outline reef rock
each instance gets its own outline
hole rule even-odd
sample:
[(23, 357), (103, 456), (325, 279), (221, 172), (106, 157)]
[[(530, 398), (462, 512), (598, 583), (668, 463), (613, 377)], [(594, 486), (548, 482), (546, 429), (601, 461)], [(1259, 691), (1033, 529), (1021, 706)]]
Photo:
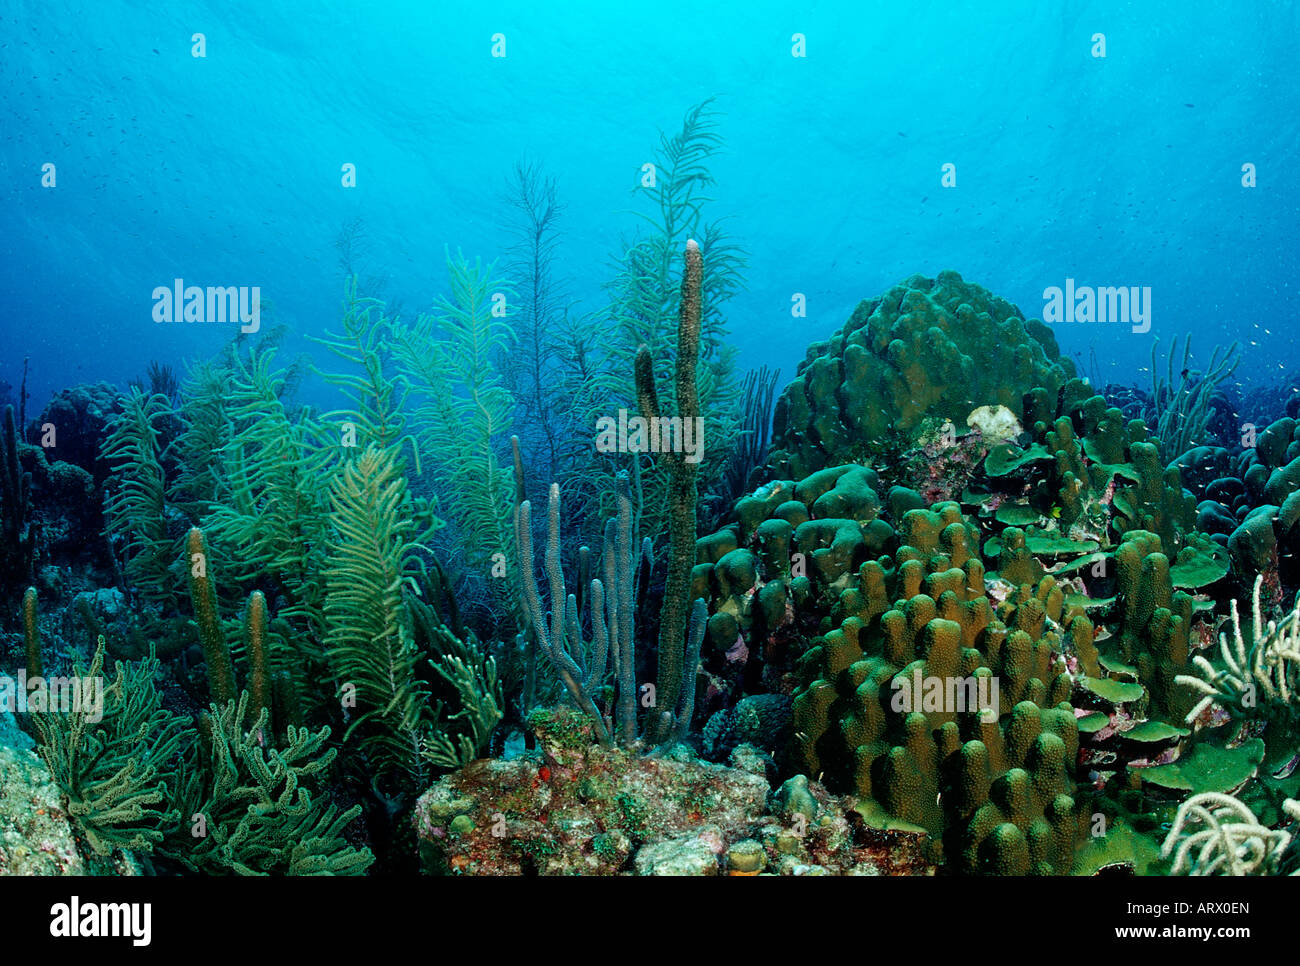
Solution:
[(40, 426), (53, 425), (55, 445), (48, 450), (48, 457), (51, 462), (58, 460), (78, 466), (90, 474), (96, 487), (101, 487), (108, 474), (108, 468), (100, 456), (100, 447), (109, 422), (121, 409), (121, 392), (106, 382), (92, 384), (83, 384), (63, 390), (56, 394), (40, 416)]
[(573, 710), (535, 711), (529, 722), (539, 737), (540, 750), (514, 759), (481, 760), (442, 778), (417, 801), (414, 817), (423, 868), (437, 874), (498, 875), (624, 874), (690, 876), (777, 874), (923, 874), (933, 872), (914, 835), (877, 833), (854, 824), (853, 801), (834, 798), (818, 783), (809, 783), (805, 795), (815, 800), (814, 817), (784, 807), (779, 815), (767, 812), (770, 787), (761, 773), (697, 761), (683, 745), (653, 756), (596, 745), (590, 721)]

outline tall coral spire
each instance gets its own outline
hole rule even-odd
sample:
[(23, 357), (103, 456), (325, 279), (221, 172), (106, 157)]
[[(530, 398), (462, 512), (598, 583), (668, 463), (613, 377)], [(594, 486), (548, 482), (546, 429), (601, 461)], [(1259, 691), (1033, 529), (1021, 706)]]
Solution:
[[(672, 711), (677, 709), (682, 685), (691, 572), (695, 560), (697, 477), (698, 463), (687, 461), (685, 452), (662, 452), (657, 457), (664, 460), (668, 471), (669, 552), (658, 647), (658, 671), (655, 698), (655, 708), (665, 709), (647, 730), (653, 739), (667, 740), (673, 727)], [(700, 414), (696, 377), (701, 329), (703, 260), (697, 241), (687, 241), (679, 314), (678, 341), (674, 383), (678, 415), (683, 426), (695, 421)], [(654, 382), (652, 353), (642, 344), (636, 357), (635, 374), (638, 400), (643, 417), (654, 425), (661, 415)]]
[(685, 265), (681, 289), (675, 383), (679, 415), (684, 419), (700, 415), (696, 378), (701, 330), (703, 260), (698, 243), (692, 239), (687, 242), (684, 255)]
[(15, 583), (31, 580), (34, 539), (30, 517), (31, 474), (23, 471), (19, 456), (19, 438), (12, 405), (6, 405), (4, 411), (3, 424), (0, 428), (0, 539), (0, 581), (11, 578)]
[(43, 665), (40, 647), (40, 639), (37, 621), (38, 616), (37, 605), (37, 590), (33, 587), (28, 587), (23, 596), (22, 617), (26, 658), (26, 668), (28, 679), (43, 676)]
[(248, 684), (250, 695), (248, 714), (250, 720), (256, 721), (262, 709), (271, 707), (271, 676), (268, 666), (266, 643), (266, 632), (268, 615), (265, 595), (260, 591), (254, 591), (249, 598), (245, 622), (245, 644), (249, 665), (249, 677)]
[(207, 666), (212, 698), (220, 706), (236, 698), (235, 677), (228, 646), (217, 613), (213, 578), (209, 571), (209, 557), (204, 535), (201, 529), (193, 527), (187, 537), (187, 557), (191, 594), (201, 644)]

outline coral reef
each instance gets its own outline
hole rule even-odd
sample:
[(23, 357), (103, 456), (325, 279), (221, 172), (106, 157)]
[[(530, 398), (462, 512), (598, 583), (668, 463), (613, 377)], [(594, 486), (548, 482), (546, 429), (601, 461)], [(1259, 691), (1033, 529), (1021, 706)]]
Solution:
[[(984, 465), (985, 473), (1003, 488), (1017, 480), (1027, 488), (1024, 499), (1000, 504), (1004, 516), (1012, 505), (1026, 505), (1026, 519), (1048, 518), (1061, 535), (1076, 541), (1091, 540), (1108, 547), (1128, 530), (1155, 531), (1172, 554), (1182, 550), (1196, 526), (1195, 499), (1184, 490), (1178, 468), (1161, 466), (1157, 444), (1151, 441), (1141, 420), (1125, 420), (1121, 410), (1109, 404), (1080, 379), (1070, 379), (1061, 389), (1059, 402), (1041, 386), (1026, 396), (1024, 407), (1032, 443), (1024, 448), (1011, 443), (993, 447)], [(1075, 554), (1094, 549), (1083, 546)]]
[(1181, 722), (1191, 703), (1185, 690), (1176, 686), (1176, 676), (1188, 666), (1192, 617), (1192, 598), (1186, 592), (1174, 588), (1169, 557), (1162, 552), (1162, 543), (1156, 535), (1141, 530), (1129, 532), (1115, 554), (1117, 573), (1118, 631), (1107, 643), (1104, 653), (1115, 657), (1106, 664), (1112, 679), (1130, 677), (1140, 682), (1148, 692), (1152, 716)]
[[(867, 467), (847, 465), (823, 469), (796, 483), (788, 480), (770, 482), (736, 503), (736, 523), (697, 541), (692, 595), (711, 600), (708, 637), (714, 655), (727, 653), (739, 639), (755, 646), (775, 643), (775, 636), (797, 613), (819, 608), (825, 612), (865, 562), (887, 551), (896, 541), (894, 529), (882, 516), (881, 481), (876, 473)], [(900, 490), (890, 492), (890, 506), (896, 511), (921, 503), (920, 497)]]
[[(719, 309), (739, 281), (740, 256), (699, 211), (715, 136), (707, 101), (661, 147), (660, 218), (626, 250), (601, 338), (566, 317), (550, 286), (555, 184), (521, 166), (517, 199), (533, 234), (522, 303), (480, 263), (449, 256), (450, 293), (412, 322), (349, 280), (339, 329), (315, 340), (337, 363), (319, 375), (344, 401), (327, 413), (294, 400), (304, 363), (277, 366), (275, 335), (192, 365), (181, 382), (161, 363), (126, 393), (95, 385), (61, 393), (46, 411), (55, 434), (38, 446), (7, 408), (0, 439), (0, 601), (7, 601), (0, 657), (41, 681), (21, 721), (37, 738), (32, 751), (0, 720), (0, 870), (232, 875), (381, 873), (675, 875), (1281, 873), (1297, 866), (1300, 607), (1279, 608), (1300, 577), (1300, 423), (1291, 415), (1232, 440), (1234, 346), (1196, 373), (1176, 345), (1149, 393), (1080, 380), (1046, 326), (954, 272), (911, 278), (860, 305), (832, 339), (813, 345), (768, 422), (776, 376), (756, 371), (738, 394)], [(644, 450), (591, 444), (587, 415), (620, 411), (668, 433)], [(102, 705), (61, 706), (68, 680), (98, 679), (109, 666)], [(529, 489), (550, 481), (544, 520), (535, 520)], [(511, 314), (523, 308), (525, 351), (515, 360)], [(1253, 586), (1248, 626), (1233, 598)]]
[(111, 469), (102, 456), (101, 443), (109, 434), (112, 422), (121, 411), (124, 397), (121, 391), (106, 382), (80, 385), (59, 391), (41, 413), (39, 420), (41, 426), (52, 426), (56, 431), (56, 443), (52, 448), (59, 460), (78, 467), (90, 475), (97, 490), (106, 480)]
[[(1163, 378), (1157, 361), (1158, 339), (1153, 340), (1151, 369), (1153, 381), (1152, 394), (1155, 410), (1154, 431), (1161, 444), (1161, 458), (1167, 463), (1206, 441), (1212, 412), (1210, 404), (1218, 387), (1232, 376), (1240, 362), (1239, 346), (1234, 342), (1226, 351), (1216, 347), (1206, 372), (1194, 372), (1191, 368), (1191, 338), (1189, 334), (1185, 340), (1182, 358), (1178, 358), (1178, 340), (1176, 336), (1167, 358), (1166, 371)], [(1175, 389), (1175, 377), (1179, 380)]]
[(1216, 521), (1215, 530), (1220, 533), (1230, 532), (1226, 542), (1243, 584), (1249, 586), (1255, 576), (1264, 572), (1276, 580), (1283, 576), (1292, 587), (1300, 580), (1296, 552), (1300, 547), (1300, 531), (1294, 526), (1300, 515), (1300, 497), (1293, 496), (1300, 488), (1300, 423), (1290, 417), (1283, 417), (1256, 434), (1253, 427), (1244, 438), (1255, 445), (1245, 447), (1232, 462), (1232, 472), (1212, 482), (1207, 488), (1201, 507), (1205, 516)]

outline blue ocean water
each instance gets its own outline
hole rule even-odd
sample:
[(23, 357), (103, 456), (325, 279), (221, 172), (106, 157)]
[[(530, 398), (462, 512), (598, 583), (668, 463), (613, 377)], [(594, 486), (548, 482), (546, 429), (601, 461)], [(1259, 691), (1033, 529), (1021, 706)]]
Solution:
[[(409, 309), (427, 308), (445, 285), (444, 249), (496, 259), (507, 245), (505, 187), (514, 162), (529, 158), (556, 176), (563, 204), (560, 270), (583, 309), (597, 309), (621, 242), (637, 227), (639, 169), (692, 105), (715, 95), (725, 149), (713, 160), (712, 210), (748, 254), (747, 285), (726, 312), (743, 366), (779, 366), (788, 379), (810, 342), (830, 335), (858, 303), (910, 275), (952, 268), (1039, 316), (1045, 288), (1066, 284), (1151, 287), (1151, 329), (1062, 322), (1056, 330), (1064, 351), (1090, 359), (1103, 379), (1148, 385), (1151, 339), (1192, 333), (1202, 361), (1214, 343), (1243, 342), (1242, 383), (1271, 380), (1300, 361), (1295, 334), (1300, 141), (1299, 10), (1294, 2), (752, 3), (613, 5), (601, 3), (108, 3), (65, 5), (9, 0), (0, 5), (0, 379), (17, 387), (26, 356), (34, 409), (59, 388), (87, 380), (127, 381), (154, 359), (175, 364), (218, 352), (231, 328), (155, 323), (152, 292), (179, 277), (198, 285), (256, 286), (301, 347), (338, 322), (344, 283), (335, 242), (346, 225), (361, 225), (363, 268)], [(807, 295), (807, 318), (791, 317), (792, 292)], [(343, 165), (355, 165), (355, 187), (343, 186)]]

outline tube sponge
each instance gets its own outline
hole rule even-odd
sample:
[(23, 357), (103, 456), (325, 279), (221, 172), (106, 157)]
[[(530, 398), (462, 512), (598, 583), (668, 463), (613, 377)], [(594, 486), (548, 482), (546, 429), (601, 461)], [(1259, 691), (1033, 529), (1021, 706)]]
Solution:
[(237, 697), (233, 667), (228, 647), (217, 612), (214, 580), (210, 571), (207, 544), (202, 530), (194, 526), (189, 532), (186, 542), (191, 594), (200, 641), (205, 658), (213, 700), (221, 706)]
[(250, 667), (249, 676), (249, 719), (256, 720), (263, 708), (271, 707), (271, 680), (268, 667), (266, 633), (267, 621), (267, 606), (264, 594), (260, 591), (254, 591), (249, 598), (245, 620), (245, 647)]
[[(669, 539), (668, 565), (660, 623), (656, 694), (659, 707), (676, 710), (682, 684), (692, 572), (696, 557), (696, 479), (698, 464), (687, 461), (683, 453), (659, 453), (669, 472), (668, 501)], [(678, 415), (683, 422), (700, 417), (696, 378), (701, 328), (703, 260), (698, 243), (691, 239), (686, 244), (679, 317), (675, 386)], [(661, 415), (655, 387), (651, 352), (644, 344), (639, 350), (634, 364), (638, 400), (642, 416), (653, 424)], [(668, 738), (668, 729), (650, 727), (651, 737)]]
[(39, 629), (37, 623), (37, 593), (34, 587), (28, 587), (23, 596), (22, 616), (26, 659), (26, 668), (28, 679), (43, 676), (43, 666), (40, 648)]

